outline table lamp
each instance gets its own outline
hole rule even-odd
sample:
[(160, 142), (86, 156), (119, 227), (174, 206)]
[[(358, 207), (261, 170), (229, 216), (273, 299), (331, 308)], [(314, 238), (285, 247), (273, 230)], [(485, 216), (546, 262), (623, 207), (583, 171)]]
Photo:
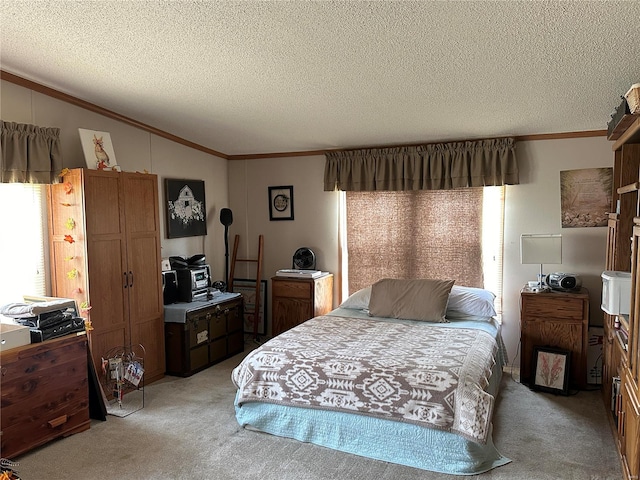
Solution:
[(562, 263), (562, 234), (521, 234), (521, 264), (540, 264), (540, 271), (537, 282), (533, 282), (536, 286), (532, 286), (532, 281), (528, 284), (533, 292), (543, 292), (551, 289), (544, 283), (543, 264), (558, 264)]

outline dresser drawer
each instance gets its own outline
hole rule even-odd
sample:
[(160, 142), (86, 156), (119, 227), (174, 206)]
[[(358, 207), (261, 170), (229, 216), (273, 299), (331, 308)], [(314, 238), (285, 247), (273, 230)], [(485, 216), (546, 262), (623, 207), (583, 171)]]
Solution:
[(3, 353), (1, 358), (2, 376), (0, 423), (2, 432), (0, 449), (4, 458), (11, 458), (56, 438), (84, 430), (90, 428), (87, 357), (87, 341), (86, 336), (69, 335), (61, 338), (17, 348)]
[(312, 283), (301, 281), (272, 281), (272, 295), (276, 297), (301, 298), (302, 299), (310, 300), (312, 291)]
[(209, 341), (209, 322), (207, 318), (210, 315), (200, 315), (188, 318), (189, 344), (190, 347), (194, 347)]
[(582, 298), (556, 298), (539, 295), (533, 302), (528, 298), (523, 298), (523, 308), (522, 312), (523, 316), (531, 317), (554, 318), (563, 318), (577, 320), (582, 320), (584, 314), (583, 307), (584, 303)]

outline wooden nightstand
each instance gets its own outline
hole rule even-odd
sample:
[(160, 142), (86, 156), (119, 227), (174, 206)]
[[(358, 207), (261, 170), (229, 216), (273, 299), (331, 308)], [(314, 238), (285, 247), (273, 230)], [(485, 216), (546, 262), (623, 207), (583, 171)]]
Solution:
[(327, 274), (317, 278), (302, 278), (272, 277), (272, 317), (273, 321), (272, 336), (277, 335), (316, 316), (325, 314), (333, 309), (333, 274)]
[(521, 292), (521, 352), (520, 373), (521, 383), (529, 384), (532, 379), (533, 349), (537, 346), (549, 346), (571, 351), (571, 357), (570, 384), (575, 387), (585, 388), (587, 379), (587, 368), (586, 363), (588, 339), (589, 307), (589, 297), (587, 289), (583, 288), (575, 293), (555, 291), (536, 293), (528, 292), (525, 288)]

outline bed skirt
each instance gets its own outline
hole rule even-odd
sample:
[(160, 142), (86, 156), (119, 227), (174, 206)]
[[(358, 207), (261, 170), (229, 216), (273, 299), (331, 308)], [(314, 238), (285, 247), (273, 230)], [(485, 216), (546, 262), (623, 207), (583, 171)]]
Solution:
[[(365, 457), (436, 472), (457, 475), (476, 475), (511, 462), (495, 449), (491, 434), (485, 446), (449, 432), (421, 427), (417, 425), (343, 412), (285, 406), (275, 404), (251, 402), (239, 406), (236, 401), (236, 417), (240, 425), (246, 428), (294, 439)], [(502, 363), (497, 361), (488, 390), (494, 393), (498, 391), (502, 370)]]

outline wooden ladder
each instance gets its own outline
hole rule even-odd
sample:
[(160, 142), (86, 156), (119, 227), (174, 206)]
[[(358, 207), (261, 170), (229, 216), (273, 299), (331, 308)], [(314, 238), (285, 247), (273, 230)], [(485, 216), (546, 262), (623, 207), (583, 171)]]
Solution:
[(245, 312), (253, 315), (253, 334), (254, 340), (258, 341), (258, 326), (260, 318), (260, 302), (261, 300), (260, 291), (262, 271), (263, 256), (264, 240), (263, 235), (259, 235), (258, 240), (258, 254), (257, 258), (238, 258), (237, 255), (240, 239), (240, 235), (235, 235), (234, 244), (230, 268), (229, 277), (227, 280), (228, 287), (226, 291), (233, 292), (233, 282), (236, 263), (241, 262), (256, 263), (256, 279), (254, 309)]

